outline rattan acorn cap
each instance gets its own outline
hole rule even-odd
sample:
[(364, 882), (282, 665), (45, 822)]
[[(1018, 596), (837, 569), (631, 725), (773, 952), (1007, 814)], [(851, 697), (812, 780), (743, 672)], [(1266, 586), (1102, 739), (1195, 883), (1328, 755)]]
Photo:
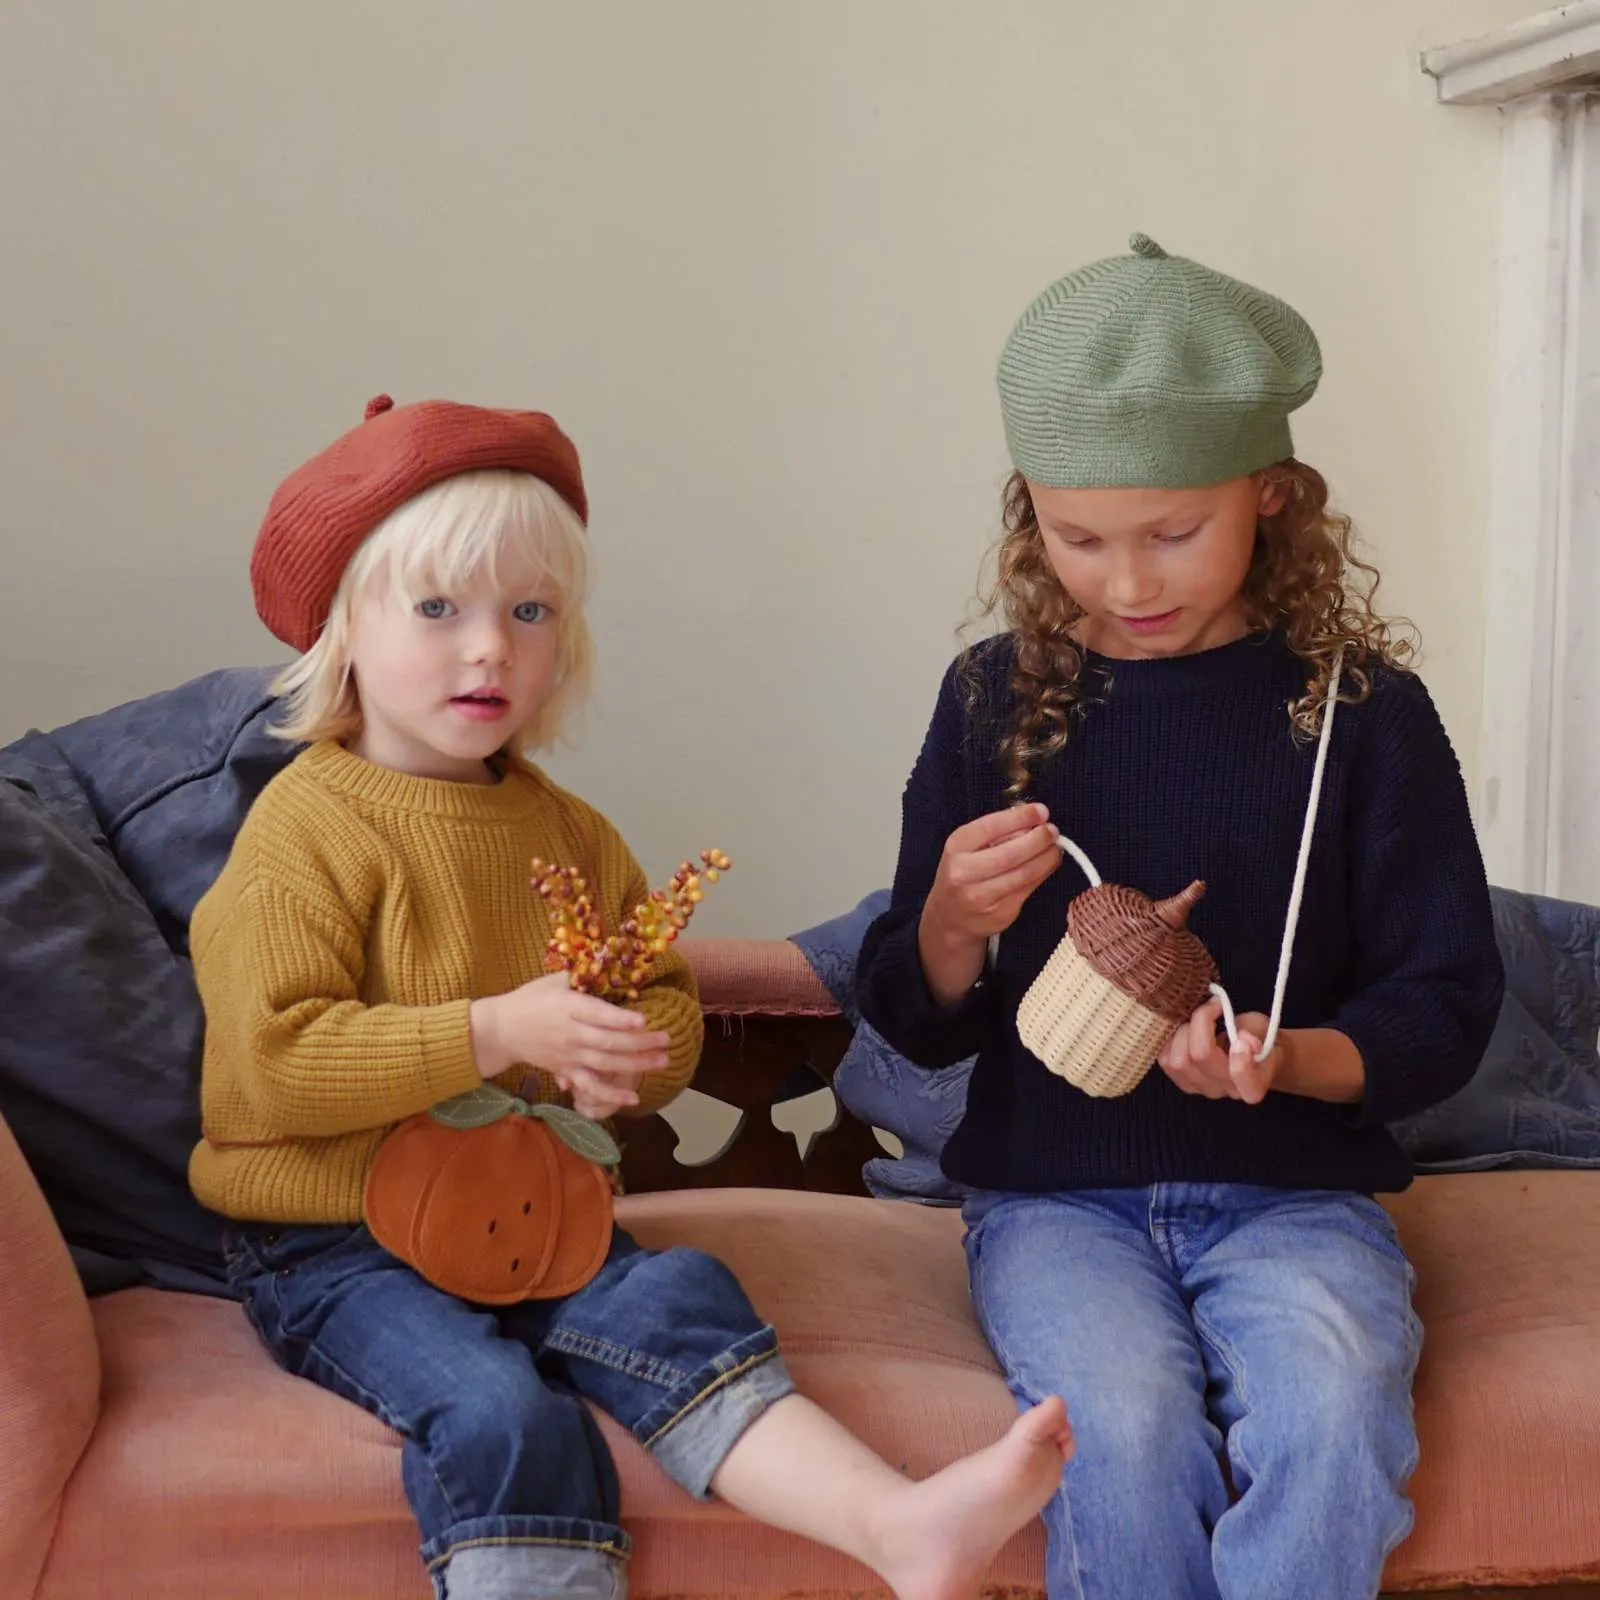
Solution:
[(1190, 911), (1204, 893), (1205, 884), (1197, 880), (1180, 894), (1158, 902), (1127, 886), (1108, 884), (1087, 889), (1069, 907), (1068, 934), (1076, 951), (1094, 970), (1128, 996), (1156, 1014), (1181, 1023), (1205, 1002), (1220, 973), (1204, 944), (1186, 925)]

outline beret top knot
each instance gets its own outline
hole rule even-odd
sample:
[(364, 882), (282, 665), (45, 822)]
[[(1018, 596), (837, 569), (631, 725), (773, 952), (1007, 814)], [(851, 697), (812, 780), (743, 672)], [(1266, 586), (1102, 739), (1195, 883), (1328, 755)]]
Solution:
[(1194, 261), (1171, 255), (1144, 233), (1130, 238), (1130, 253), (1083, 266), (1051, 284), (1023, 311), (1000, 356), (998, 382), (1007, 443), (1013, 463), (1026, 478), (1045, 487), (1202, 487), (1245, 475), (1293, 455), (1288, 416), (1312, 397), (1322, 372), (1320, 348), (1308, 323), (1284, 301)]

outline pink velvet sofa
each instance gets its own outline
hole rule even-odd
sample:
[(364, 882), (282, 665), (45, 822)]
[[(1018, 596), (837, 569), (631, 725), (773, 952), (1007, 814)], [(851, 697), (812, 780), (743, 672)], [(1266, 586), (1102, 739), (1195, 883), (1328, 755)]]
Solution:
[[(398, 1440), (363, 1411), (275, 1370), (233, 1304), (137, 1288), (86, 1301), (61, 1238), (11, 1136), (0, 1124), (0, 1600), (422, 1600), (428, 1593), (400, 1483)], [(1012, 1406), (969, 1310), (957, 1214), (863, 1196), (857, 1174), (873, 1135), (844, 1118), (801, 1159), (796, 1141), (772, 1126), (772, 1102), (800, 1066), (827, 1078), (849, 1034), (797, 952), (786, 943), (702, 943), (692, 947), (709, 1016), (707, 1057), (696, 1087), (740, 1109), (743, 1131), (711, 1166), (675, 1165), (676, 1136), (659, 1120), (638, 1127), (628, 1144), (622, 1221), (648, 1245), (695, 1244), (726, 1259), (779, 1330), (799, 1384), (915, 1475), (1001, 1433)], [(1429, 1334), (1415, 1394), (1423, 1457), (1414, 1484), (1418, 1527), (1390, 1562), (1387, 1592), (1600, 1595), (1600, 1176), (1573, 1172), (1424, 1178), (1392, 1206), (1420, 1275), (1419, 1306)], [(869, 1574), (846, 1559), (685, 1499), (626, 1437), (608, 1428), (624, 1479), (625, 1520), (636, 1540), (632, 1595), (663, 1600), (841, 1600), (883, 1593)], [(1039, 1596), (1043, 1538), (1035, 1527), (1008, 1546), (990, 1578), (994, 1595)]]

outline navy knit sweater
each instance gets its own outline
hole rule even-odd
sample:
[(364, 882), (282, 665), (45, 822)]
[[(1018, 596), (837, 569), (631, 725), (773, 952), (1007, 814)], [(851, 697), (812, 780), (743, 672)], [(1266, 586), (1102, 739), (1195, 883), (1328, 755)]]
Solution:
[[(1013, 643), (1007, 635), (977, 647), (978, 695), (970, 698), (952, 666), (904, 796), (901, 850), (890, 909), (868, 930), (859, 959), (858, 994), (863, 1016), (903, 1054), (929, 1068), (977, 1055), (965, 1118), (944, 1151), (946, 1174), (973, 1187), (1035, 1192), (1190, 1180), (1374, 1192), (1405, 1188), (1412, 1169), (1384, 1125), (1447, 1097), (1467, 1082), (1487, 1045), (1504, 989), (1487, 888), (1458, 763), (1428, 694), (1416, 676), (1378, 668), (1369, 700), (1341, 707), (1335, 720), (1283, 1017), (1285, 1028), (1336, 1027), (1358, 1046), (1367, 1076), (1363, 1102), (1342, 1107), (1279, 1091), (1257, 1106), (1184, 1094), (1157, 1068), (1127, 1097), (1095, 1100), (1048, 1071), (1021, 1043), (1015, 1022), (1020, 999), (1064, 934), (1068, 903), (1087, 883), (1070, 858), (1033, 894), (1000, 942), (996, 966), (954, 1009), (940, 1009), (929, 995), (917, 955), (918, 922), (948, 835), (959, 825), (1007, 805), (997, 747), (1010, 713)], [(1189, 923), (1210, 949), (1237, 1009), (1268, 1013), (1316, 749), (1292, 733), (1287, 705), (1304, 692), (1309, 669), (1277, 635), (1259, 635), (1208, 652), (1152, 662), (1086, 658), (1086, 704), (1065, 751), (1035, 775), (1032, 793), (1105, 878), (1162, 898), (1203, 877), (1209, 887)]]

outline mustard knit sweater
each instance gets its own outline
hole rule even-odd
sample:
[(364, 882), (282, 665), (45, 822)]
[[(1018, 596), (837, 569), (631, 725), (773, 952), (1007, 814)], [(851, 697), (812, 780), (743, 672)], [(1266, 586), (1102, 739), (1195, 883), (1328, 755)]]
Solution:
[[(310, 747), (266, 787), (249, 813), (222, 874), (194, 909), (190, 946), (207, 1021), (201, 1084), (203, 1137), (191, 1157), (190, 1180), (198, 1199), (215, 1211), (240, 1220), (327, 1223), (360, 1220), (364, 1180), (381, 1141), (394, 1123), (480, 1084), (467, 1021), (470, 1000), (505, 992), (541, 975), (549, 929), (543, 901), (529, 886), (531, 858), (581, 866), (609, 929), (649, 892), (647, 880), (616, 830), (601, 815), (529, 766), (513, 762), (495, 785), (479, 786), (417, 778), (370, 764), (331, 742)], [(684, 958), (669, 950), (635, 1008), (671, 1038), (669, 1068), (646, 1076), (635, 1116), (657, 1111), (686, 1086), (698, 1061), (703, 1026), (692, 974)], [(517, 1090), (524, 1074), (520, 1067), (495, 1081)], [(558, 1098), (552, 1081), (542, 1078), (542, 1099)]]

